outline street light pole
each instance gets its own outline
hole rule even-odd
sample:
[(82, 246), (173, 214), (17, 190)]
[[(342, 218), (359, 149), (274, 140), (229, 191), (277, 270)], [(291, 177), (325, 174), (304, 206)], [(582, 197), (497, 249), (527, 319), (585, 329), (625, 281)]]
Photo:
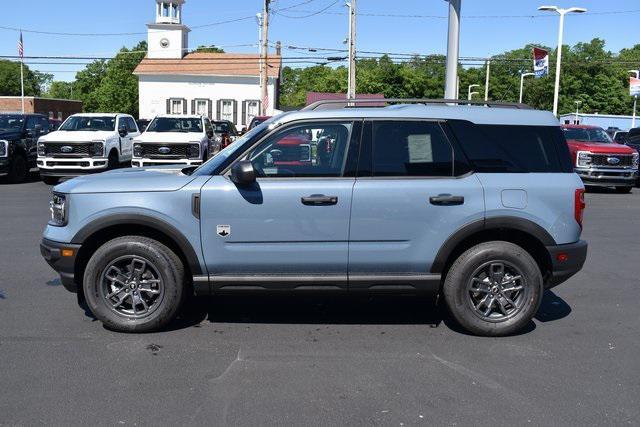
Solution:
[(444, 97), (447, 99), (458, 99), (457, 71), (459, 55), (459, 41), (460, 19), (461, 0), (448, 0), (449, 4), (448, 33), (447, 50), (446, 69), (445, 92)]
[(579, 124), (579, 118), (578, 120), (579, 110), (579, 105), (583, 102), (579, 100), (575, 100), (577, 101), (574, 101), (576, 105), (576, 110), (574, 124)]
[(484, 100), (488, 102), (489, 88), (490, 68), (490, 66), (491, 61), (487, 59), (486, 67), (486, 72), (485, 89)]
[(479, 93), (477, 92), (472, 92), (472, 90), (474, 87), (478, 87), (481, 85), (477, 84), (472, 84), (468, 86), (468, 100), (470, 100), (472, 99), (472, 95), (477, 94)]
[[(631, 128), (635, 128), (636, 116), (637, 95), (634, 95), (633, 111)], [(628, 70), (629, 73), (634, 73), (636, 77), (636, 79), (640, 78), (640, 70)]]
[(522, 103), (523, 101), (523, 89), (524, 77), (529, 76), (533, 76), (536, 74), (534, 73), (529, 72), (527, 73), (521, 73), (520, 84), (520, 90), (519, 99), (519, 103)]
[(558, 110), (559, 89), (560, 81), (561, 61), (563, 37), (564, 17), (567, 13), (583, 13), (587, 11), (585, 8), (573, 7), (566, 9), (559, 8), (556, 6), (540, 6), (537, 10), (544, 11), (551, 11), (560, 14), (558, 38), (555, 80), (553, 110), (553, 114), (557, 116)]

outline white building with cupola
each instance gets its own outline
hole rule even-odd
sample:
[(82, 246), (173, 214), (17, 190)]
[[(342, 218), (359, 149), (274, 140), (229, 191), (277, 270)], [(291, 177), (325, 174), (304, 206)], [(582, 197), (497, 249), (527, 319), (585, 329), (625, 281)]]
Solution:
[[(252, 117), (258, 115), (264, 102), (267, 115), (273, 115), (278, 105), (278, 93), (281, 76), (281, 58), (279, 54), (269, 53), (267, 62), (268, 88), (268, 99), (261, 99), (260, 76), (261, 61), (259, 54), (233, 53), (212, 53), (191, 51), (189, 47), (189, 28), (183, 22), (183, 9), (186, 0), (154, 0), (155, 22), (147, 24), (148, 32), (148, 53), (133, 72), (139, 79), (139, 118), (149, 120), (159, 114), (202, 114), (214, 120), (228, 120), (234, 122), (238, 128), (249, 124)], [(213, 39), (209, 44), (216, 45)]]

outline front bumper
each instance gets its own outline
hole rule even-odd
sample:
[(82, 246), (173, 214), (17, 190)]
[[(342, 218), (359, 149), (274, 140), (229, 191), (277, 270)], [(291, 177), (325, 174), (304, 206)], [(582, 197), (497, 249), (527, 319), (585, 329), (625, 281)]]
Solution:
[(594, 186), (631, 186), (635, 185), (638, 175), (638, 169), (630, 168), (595, 168), (575, 168), (575, 171), (582, 180), (585, 185)]
[(90, 157), (76, 158), (42, 157), (37, 157), (37, 165), (40, 171), (40, 175), (47, 176), (56, 176), (61, 177), (81, 175), (91, 173), (101, 172), (107, 169), (108, 165), (108, 158), (92, 158)]
[(170, 165), (199, 166), (203, 163), (202, 159), (161, 159), (139, 158), (133, 158), (130, 164), (134, 167), (145, 167), (149, 166)]
[(551, 259), (552, 267), (552, 272), (545, 284), (545, 288), (549, 289), (564, 282), (581, 270), (585, 262), (587, 254), (588, 246), (587, 241), (580, 240), (574, 243), (550, 246), (546, 247)]
[[(68, 290), (72, 292), (78, 292), (78, 286), (74, 278), (75, 272), (75, 261), (81, 245), (56, 242), (43, 238), (40, 244), (40, 251), (45, 260), (55, 271), (59, 273), (63, 286)], [(62, 256), (63, 249), (73, 251), (71, 256)]]

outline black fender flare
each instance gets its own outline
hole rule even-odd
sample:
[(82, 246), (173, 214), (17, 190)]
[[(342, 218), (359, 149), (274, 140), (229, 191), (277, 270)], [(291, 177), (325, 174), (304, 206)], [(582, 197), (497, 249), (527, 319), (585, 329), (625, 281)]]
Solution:
[(176, 245), (181, 250), (187, 261), (192, 274), (197, 275), (203, 274), (202, 269), (197, 254), (188, 239), (177, 229), (172, 225), (162, 220), (142, 214), (115, 213), (110, 215), (96, 219), (82, 227), (71, 239), (71, 243), (81, 245), (91, 236), (98, 232), (107, 228), (119, 225), (141, 225), (155, 230), (169, 237)]
[(525, 218), (517, 217), (498, 216), (478, 220), (467, 224), (457, 230), (450, 236), (446, 240), (438, 252), (431, 267), (431, 273), (442, 273), (449, 257), (460, 243), (469, 237), (479, 232), (490, 230), (507, 229), (515, 230), (523, 232), (538, 240), (544, 246), (551, 246), (556, 245), (554, 238), (542, 227), (534, 222)]

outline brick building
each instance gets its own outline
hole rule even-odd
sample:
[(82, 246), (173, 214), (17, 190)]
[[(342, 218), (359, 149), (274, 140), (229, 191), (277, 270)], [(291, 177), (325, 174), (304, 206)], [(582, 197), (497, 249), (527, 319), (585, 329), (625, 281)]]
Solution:
[[(46, 115), (50, 118), (53, 118), (62, 120), (66, 119), (69, 115), (82, 112), (83, 108), (83, 102), (76, 100), (45, 98), (29, 96), (25, 96), (24, 101), (25, 113), (38, 113)], [(0, 112), (21, 112), (21, 97), (17, 96), (0, 96)]]

